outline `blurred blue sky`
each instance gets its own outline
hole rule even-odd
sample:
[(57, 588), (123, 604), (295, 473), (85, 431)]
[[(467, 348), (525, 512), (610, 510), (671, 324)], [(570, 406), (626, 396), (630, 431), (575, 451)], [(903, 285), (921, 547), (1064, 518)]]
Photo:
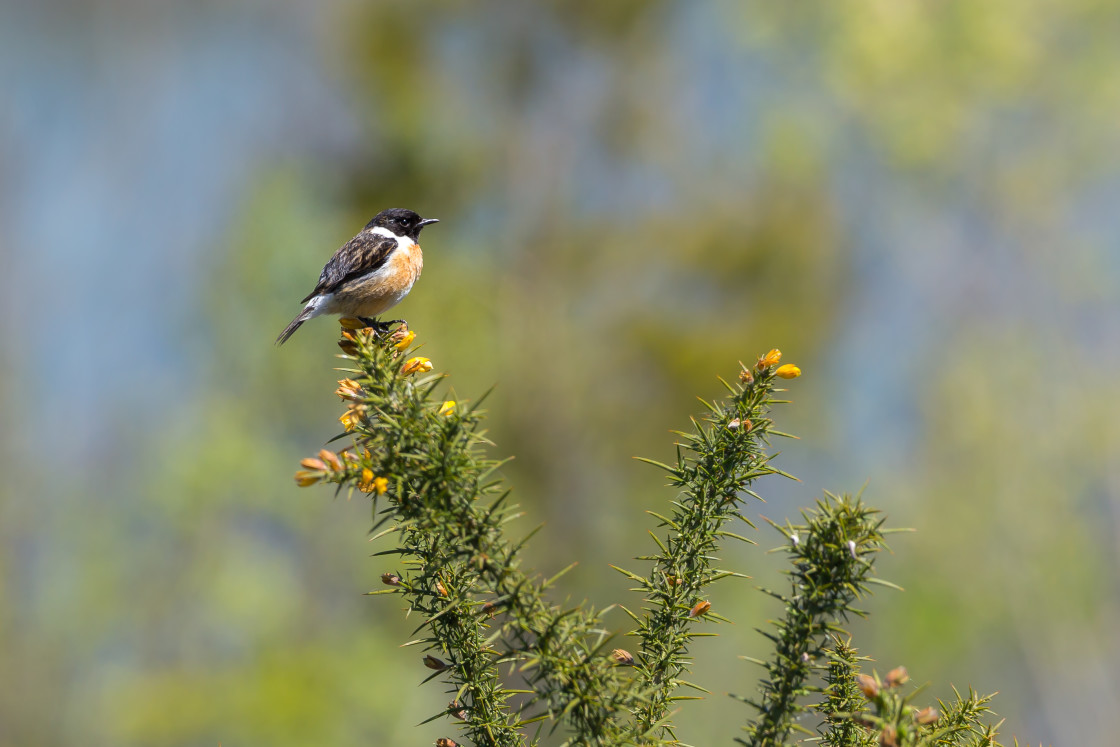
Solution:
[[(49, 437), (64, 410), (73, 429), (59, 445), (67, 458), (88, 458), (102, 426), (117, 408), (154, 406), (170, 387), (189, 385), (191, 364), (167, 328), (184, 335), (198, 321), (200, 292), (248, 183), (264, 162), (281, 163), (322, 156), (352, 144), (358, 133), (334, 77), (323, 69), (317, 34), (338, 3), (201, 3), (6, 3), (0, 25), (0, 68), (6, 100), (0, 112), (4, 185), (2, 240), (9, 262), (4, 294), (10, 313), (4, 333), (35, 366), (17, 368), (20, 401), (41, 403), (24, 411), (33, 440)], [(48, 395), (65, 390), (66, 398)]]
[[(342, 70), (327, 68), (345, 61), (322, 38), (346, 3), (324, 3), (8, 3), (0, 33), (0, 68), (7, 97), (0, 122), (4, 163), (3, 242), (8, 248), (6, 336), (44, 366), (17, 370), (19, 392), (36, 392), (38, 435), (45, 437), (63, 405), (85, 433), (62, 449), (92, 438), (107, 409), (153, 396), (149, 382), (158, 379), (187, 385), (181, 348), (170, 349), (154, 329), (188, 329), (197, 316), (197, 292), (249, 180), (261, 164), (335, 158), (356, 146), (358, 131)], [(835, 344), (836, 366), (860, 365), (870, 347), (892, 352), (880, 386), (856, 396), (850, 418), (865, 436), (895, 444), (904, 421), (896, 416), (913, 393), (904, 390), (910, 355), (950, 327), (977, 317), (1007, 316), (1041, 331), (1074, 329), (1115, 364), (1118, 328), (1115, 313), (1119, 253), (1106, 242), (1120, 232), (1113, 206), (1120, 192), (1115, 175), (1089, 184), (1071, 184), (1066, 205), (1055, 205), (1064, 229), (1074, 227), (1089, 251), (1070, 252), (1056, 243), (1048, 256), (1031, 256), (986, 210), (986, 177), (1023, 148), (1038, 147), (1028, 120), (1018, 141), (1015, 115), (993, 119), (1002, 129), (975, 147), (984, 159), (945, 165), (946, 177), (899, 180), (803, 66), (716, 41), (720, 12), (707, 5), (701, 10), (676, 8), (672, 38), (679, 67), (664, 77), (677, 83), (661, 91), (668, 120), (690, 139), (680, 153), (714, 175), (764, 167), (764, 143), (775, 125), (767, 116), (777, 99), (795, 95), (805, 117), (796, 123), (832, 155), (835, 199), (842, 208), (859, 289), (845, 310), (853, 319)], [(619, 170), (589, 135), (596, 97), (609, 94), (598, 77), (595, 52), (579, 52), (554, 37), (557, 77), (536, 108), (544, 118), (560, 113), (544, 97), (583, 104), (563, 127), (575, 134), (577, 209), (594, 211), (669, 205), (688, 184), (676, 184), (656, 165)], [(451, 27), (441, 47), (449, 74), (478, 90), (480, 30)], [(431, 116), (485, 117), (485, 105)], [(64, 405), (47, 396), (64, 383), (71, 396)], [(70, 330), (61, 349), (43, 329)], [(1097, 284), (1097, 308), (1083, 296), (1086, 283)], [(327, 245), (307, 249), (317, 259), (332, 249)], [(15, 323), (33, 309), (36, 325)]]

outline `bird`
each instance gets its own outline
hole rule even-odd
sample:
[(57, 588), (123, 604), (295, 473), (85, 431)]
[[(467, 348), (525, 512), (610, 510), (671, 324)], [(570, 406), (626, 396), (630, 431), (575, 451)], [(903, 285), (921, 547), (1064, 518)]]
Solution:
[(408, 295), (422, 271), (423, 259), (418, 237), (424, 226), (440, 222), (433, 218), (423, 219), (415, 212), (402, 208), (390, 208), (380, 212), (355, 236), (338, 249), (324, 267), (315, 288), (302, 300), (304, 308), (278, 336), (275, 344), (280, 345), (287, 341), (305, 321), (324, 314), (337, 314), (341, 316), (357, 318), (382, 333), (391, 325), (404, 321), (379, 322), (377, 317), (396, 305)]

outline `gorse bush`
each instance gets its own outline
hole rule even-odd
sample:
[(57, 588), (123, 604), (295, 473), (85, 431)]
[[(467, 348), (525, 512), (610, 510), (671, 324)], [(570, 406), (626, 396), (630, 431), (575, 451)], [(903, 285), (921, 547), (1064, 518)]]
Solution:
[[(336, 391), (348, 408), (341, 417), (347, 447), (304, 460), (294, 479), (303, 487), (322, 482), (371, 497), (374, 538), (389, 569), (380, 577), (385, 588), (370, 593), (400, 595), (417, 618), (417, 663), (447, 688), (447, 706), (431, 716), (455, 723), (462, 734), (438, 740), (443, 747), (464, 743), (489, 746), (536, 745), (553, 733), (566, 745), (679, 745), (671, 719), (675, 705), (706, 692), (701, 683), (688, 682), (689, 650), (702, 622), (724, 619), (705, 597), (708, 585), (738, 572), (716, 566), (721, 542), (750, 541), (726, 528), (747, 502), (759, 498), (750, 486), (760, 476), (783, 473), (770, 463), (770, 438), (781, 435), (769, 415), (782, 381), (801, 374), (774, 349), (739, 371), (723, 401), (705, 404), (708, 411), (680, 436), (675, 464), (651, 463), (664, 470), (677, 493), (668, 508), (649, 512), (656, 522), (652, 552), (630, 569), (618, 567), (638, 594), (636, 604), (621, 607), (634, 623), (631, 631), (608, 630), (601, 611), (586, 604), (563, 608), (549, 593), (563, 572), (547, 579), (522, 568), (520, 553), (530, 537), (511, 538), (505, 528), (517, 512), (497, 471), (503, 463), (488, 456), (480, 400), (469, 406), (435, 396), (443, 377), (412, 349), (415, 334), (403, 327), (384, 337), (345, 319), (340, 346), (350, 366)], [(842, 626), (874, 584), (890, 585), (874, 576), (874, 556), (885, 547), (883, 519), (858, 496), (826, 496), (796, 524), (773, 525), (783, 538), (791, 582), (785, 591), (767, 591), (784, 604), (784, 615), (765, 634), (775, 646), (755, 694), (739, 698), (749, 705), (743, 745), (777, 745), (808, 737), (830, 745), (994, 745), (995, 728), (984, 724), (988, 700), (972, 693), (935, 706), (914, 703), (919, 692), (906, 692), (908, 676), (902, 667), (882, 677), (860, 671), (862, 662)], [(632, 653), (618, 643), (625, 632), (634, 642)]]

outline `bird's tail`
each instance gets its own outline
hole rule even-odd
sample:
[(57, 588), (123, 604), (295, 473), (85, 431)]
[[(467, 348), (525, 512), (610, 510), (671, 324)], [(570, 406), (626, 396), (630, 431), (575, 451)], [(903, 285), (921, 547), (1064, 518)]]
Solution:
[(288, 326), (281, 332), (276, 341), (276, 345), (281, 345), (289, 339), (303, 323), (313, 316), (315, 310), (312, 306), (308, 306), (296, 316)]

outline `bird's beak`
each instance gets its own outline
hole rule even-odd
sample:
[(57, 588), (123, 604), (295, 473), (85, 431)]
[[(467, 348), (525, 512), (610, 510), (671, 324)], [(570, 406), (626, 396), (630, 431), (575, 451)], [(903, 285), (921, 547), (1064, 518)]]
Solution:
[(418, 227), (422, 227), (427, 225), (436, 223), (440, 222), (439, 219), (430, 218), (428, 219), (423, 219), (418, 223)]

